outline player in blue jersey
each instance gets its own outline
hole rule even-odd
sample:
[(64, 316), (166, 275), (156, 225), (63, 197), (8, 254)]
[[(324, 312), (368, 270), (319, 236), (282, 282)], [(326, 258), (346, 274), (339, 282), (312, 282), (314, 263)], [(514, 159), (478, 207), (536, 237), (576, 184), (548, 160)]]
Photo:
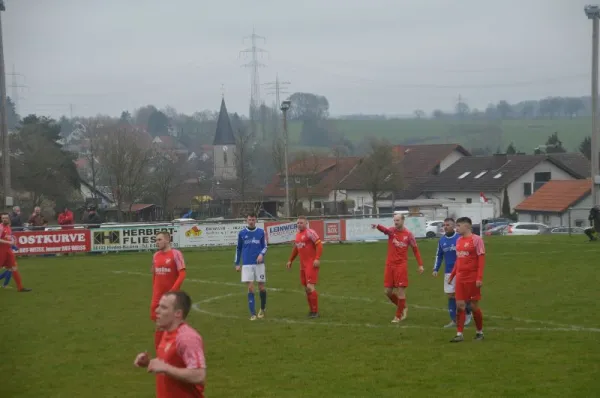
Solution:
[(255, 306), (254, 281), (258, 283), (260, 299), (260, 310), (258, 314), (258, 318), (262, 318), (265, 316), (267, 295), (265, 286), (266, 278), (264, 259), (267, 251), (267, 245), (264, 229), (256, 227), (257, 218), (255, 214), (249, 214), (247, 217), (247, 226), (239, 232), (235, 261), (235, 267), (236, 271), (241, 272), (241, 281), (247, 285), (248, 289), (248, 305), (251, 316), (250, 320), (256, 320), (257, 316)]
[[(444, 280), (444, 291), (448, 297), (448, 309), (451, 320), (452, 321), (443, 327), (450, 328), (456, 327), (456, 313), (457, 309), (455, 297), (455, 280), (449, 283), (448, 280), (456, 262), (456, 244), (460, 236), (455, 230), (455, 220), (447, 217), (444, 221), (444, 234), (439, 241), (436, 256), (436, 260), (432, 276), (437, 277), (443, 261), (445, 263)], [(471, 322), (471, 315), (470, 308), (467, 308), (467, 316), (464, 324), (467, 325)]]

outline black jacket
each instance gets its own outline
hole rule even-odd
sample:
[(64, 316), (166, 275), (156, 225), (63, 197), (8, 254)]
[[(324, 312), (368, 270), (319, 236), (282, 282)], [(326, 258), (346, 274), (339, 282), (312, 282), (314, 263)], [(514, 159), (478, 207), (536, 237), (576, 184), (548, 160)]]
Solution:
[(88, 213), (84, 218), (84, 224), (88, 224), (89, 227), (96, 227), (100, 225), (102, 221), (101, 218), (98, 213), (94, 212), (95, 213)]
[(11, 214), (10, 212), (11, 228), (16, 229), (22, 229), (23, 227), (23, 223), (20, 215), (13, 212)]
[(596, 206), (590, 210), (590, 213), (588, 219), (593, 227), (597, 232), (600, 232), (600, 207)]

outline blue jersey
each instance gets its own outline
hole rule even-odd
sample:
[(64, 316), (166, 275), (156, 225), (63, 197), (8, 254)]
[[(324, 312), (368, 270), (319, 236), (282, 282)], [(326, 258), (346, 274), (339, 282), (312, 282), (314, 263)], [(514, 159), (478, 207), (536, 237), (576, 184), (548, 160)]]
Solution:
[(235, 261), (235, 266), (240, 265), (240, 260), (243, 265), (252, 265), (257, 264), (257, 257), (262, 254), (264, 256), (267, 251), (267, 247), (264, 229), (256, 227), (255, 229), (251, 230), (246, 227), (240, 231), (238, 235), (238, 240)]
[(456, 245), (458, 240), (460, 236), (456, 233), (452, 234), (454, 235), (449, 236), (445, 235), (440, 238), (438, 245), (436, 256), (436, 261), (434, 267), (434, 271), (438, 272), (440, 268), (443, 260), (445, 263), (445, 274), (451, 273), (454, 267), (457, 258), (456, 249)]

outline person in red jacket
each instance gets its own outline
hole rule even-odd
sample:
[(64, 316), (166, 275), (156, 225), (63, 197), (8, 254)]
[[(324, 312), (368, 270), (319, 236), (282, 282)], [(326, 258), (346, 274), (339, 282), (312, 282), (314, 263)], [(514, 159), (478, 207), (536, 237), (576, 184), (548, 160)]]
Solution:
[(65, 207), (62, 213), (59, 213), (58, 218), (58, 222), (62, 227), (62, 229), (69, 229), (73, 228), (74, 221), (74, 217), (72, 211), (71, 211), (66, 207)]

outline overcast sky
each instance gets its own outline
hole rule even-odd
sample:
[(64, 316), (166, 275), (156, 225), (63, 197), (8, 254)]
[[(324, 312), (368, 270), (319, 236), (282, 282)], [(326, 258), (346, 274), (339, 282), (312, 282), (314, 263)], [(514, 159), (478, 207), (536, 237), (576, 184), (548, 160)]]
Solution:
[[(169, 105), (184, 113), (218, 108), (223, 84), (229, 110), (247, 114), (250, 91), (250, 70), (241, 66), (251, 58), (240, 57), (240, 51), (252, 45), (245, 37), (253, 31), (267, 39), (257, 44), (269, 52), (260, 59), (267, 66), (259, 70), (261, 83), (274, 81), (277, 72), (282, 80), (291, 82), (288, 92), (314, 92), (328, 97), (332, 115), (356, 113), (373, 114), (410, 114), (416, 109), (452, 109), (460, 94), (472, 108), (484, 108), (489, 103), (503, 99), (513, 102), (555, 95), (588, 95), (590, 90), (591, 26), (583, 11), (586, 0), (304, 0), (297, 2), (265, 0), (5, 0), (7, 11), (2, 14), (6, 69), (10, 73), (14, 64), (18, 83), (29, 87), (20, 90), (19, 114), (38, 113), (58, 116), (69, 113), (71, 103), (74, 115), (117, 114), (149, 103), (161, 107)], [(7, 94), (13, 96), (12, 77), (7, 76)], [(275, 100), (262, 88), (261, 96), (268, 104)]]

